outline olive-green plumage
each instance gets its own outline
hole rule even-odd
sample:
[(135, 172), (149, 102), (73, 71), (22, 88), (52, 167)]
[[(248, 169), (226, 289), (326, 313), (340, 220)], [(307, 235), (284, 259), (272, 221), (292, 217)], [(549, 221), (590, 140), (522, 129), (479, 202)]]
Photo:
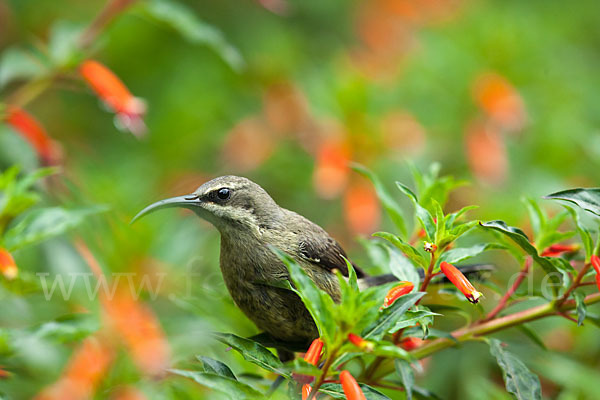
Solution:
[[(311, 316), (298, 296), (294, 292), (269, 284), (289, 279), (288, 269), (274, 253), (270, 247), (278, 248), (295, 258), (317, 285), (335, 300), (339, 300), (339, 285), (334, 270), (338, 270), (347, 276), (346, 255), (340, 245), (323, 229), (297, 213), (279, 207), (263, 188), (246, 178), (234, 176), (224, 176), (212, 180), (202, 185), (191, 195), (161, 201), (144, 209), (136, 218), (160, 208), (176, 206), (190, 208), (200, 217), (212, 223), (221, 233), (220, 267), (227, 287), (236, 305), (260, 328), (281, 341), (301, 343), (310, 341), (319, 335)], [(360, 278), (364, 274), (357, 268), (357, 273)]]

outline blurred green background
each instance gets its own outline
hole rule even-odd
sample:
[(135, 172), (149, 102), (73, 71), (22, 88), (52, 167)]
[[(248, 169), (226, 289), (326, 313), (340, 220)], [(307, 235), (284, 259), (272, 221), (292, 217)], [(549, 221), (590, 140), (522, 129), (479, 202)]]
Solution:
[[(189, 362), (198, 353), (229, 362), (236, 373), (257, 373), (255, 368), (210, 339), (206, 332), (220, 330), (248, 336), (258, 332), (232, 303), (218, 270), (218, 232), (186, 213), (162, 211), (129, 227), (129, 219), (144, 206), (166, 197), (189, 193), (208, 179), (225, 174), (242, 174), (263, 186), (281, 206), (294, 210), (320, 224), (336, 237), (356, 260), (369, 264), (355, 237), (392, 228), (363, 179), (343, 166), (348, 159), (369, 166), (391, 190), (396, 179), (413, 186), (407, 161), (423, 169), (439, 161), (442, 173), (471, 181), (449, 198), (448, 211), (473, 203), (481, 207), (471, 215), (483, 219), (502, 219), (529, 232), (521, 197), (537, 198), (554, 191), (577, 186), (598, 186), (600, 149), (600, 4), (592, 0), (568, 4), (558, 1), (410, 0), (332, 1), (304, 0), (135, 2), (113, 17), (82, 55), (68, 53), (69, 30), (88, 26), (105, 6), (105, 1), (0, 0), (0, 101), (6, 105), (22, 87), (50, 73), (54, 81), (24, 106), (62, 147), (62, 183), (45, 193), (43, 203), (71, 206), (102, 204), (111, 209), (86, 221), (72, 236), (63, 236), (14, 253), (24, 283), (0, 287), (0, 362), (14, 375), (0, 382), (0, 398), (28, 398), (58, 379), (74, 348), (102, 324), (97, 299), (88, 299), (79, 280), (69, 301), (45, 301), (35, 274), (90, 271), (72, 245), (74, 236), (84, 238), (106, 273), (149, 272), (162, 285), (157, 297), (142, 293), (167, 334), (173, 364)], [(527, 343), (520, 354), (530, 355), (530, 368), (542, 377), (546, 398), (591, 399), (600, 397), (597, 386), (587, 378), (599, 379), (597, 328), (590, 324), (577, 329), (567, 321), (551, 320), (537, 323), (551, 352), (542, 354)], [(444, 399), (506, 398), (498, 371), (483, 345), (471, 344), (462, 350), (449, 350), (429, 360), (419, 381)], [(140, 139), (116, 128), (112, 116), (79, 76), (74, 59), (95, 58), (115, 73), (133, 94), (147, 102), (146, 135)], [(117, 351), (116, 360), (96, 391), (96, 398), (124, 398), (122, 387), (135, 387), (145, 398), (216, 398), (200, 386), (178, 379), (163, 383), (142, 374), (125, 351)], [(28, 172), (38, 167), (37, 155), (9, 124), (0, 124), (0, 165), (4, 169), (17, 163)], [(29, 53), (43, 73), (28, 73), (27, 64), (11, 65), (14, 49)], [(90, 311), (89, 318), (65, 318), (84, 309)], [(61, 43), (66, 46), (67, 59), (61, 59)], [(516, 332), (515, 346), (526, 339)]]

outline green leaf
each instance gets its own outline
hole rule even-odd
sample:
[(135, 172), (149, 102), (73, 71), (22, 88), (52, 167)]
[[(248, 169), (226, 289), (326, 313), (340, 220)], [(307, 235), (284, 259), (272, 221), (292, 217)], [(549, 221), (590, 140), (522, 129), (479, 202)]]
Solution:
[[(496, 220), (497, 221), (484, 222), (480, 222), (480, 226), (481, 226), (487, 229), (492, 229), (501, 233), (507, 236), (524, 250), (528, 254), (542, 267), (547, 274), (558, 272), (554, 264), (544, 257), (539, 256), (536, 248), (530, 243), (528, 238), (522, 230), (507, 225), (504, 221)], [(558, 280), (551, 274), (553, 282)]]
[(316, 366), (309, 363), (303, 359), (298, 357), (293, 360), (285, 364), (285, 367), (296, 374), (311, 376), (319, 376), (322, 371)]
[(502, 370), (505, 386), (508, 392), (513, 394), (518, 400), (541, 400), (541, 387), (539, 379), (536, 375), (530, 372), (526, 365), (511, 353), (505, 350), (499, 340), (494, 339), (489, 340), (491, 354), (495, 357), (498, 364)]
[(237, 380), (234, 374), (228, 366), (220, 361), (204, 356), (199, 356), (195, 357), (202, 363), (203, 372), (216, 374), (217, 375)]
[(425, 258), (419, 251), (409, 244), (405, 242), (399, 237), (390, 233), (384, 232), (376, 232), (372, 236), (381, 238), (387, 240), (400, 250), (403, 254), (416, 264), (424, 268), (424, 269), (428, 267), (428, 262)]
[(400, 297), (390, 306), (381, 310), (379, 318), (362, 332), (362, 337), (366, 339), (379, 340), (389, 331), (404, 314), (412, 306), (421, 298), (426, 294), (423, 292), (419, 292), (415, 293), (410, 293)]
[(545, 230), (546, 224), (546, 217), (544, 213), (541, 209), (536, 201), (530, 198), (523, 199), (523, 201), (526, 205), (530, 220), (531, 224), (536, 240), (538, 240), (539, 235)]
[(582, 325), (586, 317), (587, 307), (584, 301), (585, 297), (584, 293), (580, 291), (574, 291), (572, 295), (575, 300), (576, 304), (576, 310), (578, 318), (577, 319), (577, 325), (580, 326)]
[(400, 281), (405, 281), (412, 282), (415, 288), (418, 288), (420, 283), (420, 276), (414, 264), (403, 254), (397, 250), (386, 245), (385, 248), (387, 250), (389, 257), (389, 264), (390, 272)]
[(395, 368), (398, 375), (400, 376), (403, 387), (404, 385), (407, 400), (412, 400), (412, 393), (414, 385), (414, 373), (410, 363), (404, 360), (395, 360)]
[(285, 377), (289, 377), (289, 374), (284, 370), (282, 362), (271, 352), (266, 348), (260, 344), (251, 340), (234, 335), (235, 334), (221, 333), (214, 333), (214, 335), (217, 340), (231, 347), (240, 353), (244, 359), (259, 366), (264, 369), (274, 372)]
[(36, 210), (28, 213), (15, 225), (6, 232), (5, 241), (6, 248), (11, 252), (16, 250), (63, 234), (81, 224), (87, 217), (107, 210), (107, 208), (102, 206), (95, 206), (86, 208), (72, 209), (70, 210), (59, 207), (45, 208)]
[(170, 369), (169, 372), (176, 375), (191, 379), (202, 385), (214, 390), (218, 391), (227, 395), (232, 399), (265, 399), (264, 395), (255, 389), (248, 385), (228, 377), (213, 373), (174, 369)]
[(452, 264), (461, 262), (476, 256), (488, 250), (495, 249), (503, 249), (507, 248), (503, 245), (495, 243), (482, 243), (466, 248), (455, 248), (447, 251), (442, 254), (438, 262), (444, 261)]
[(34, 329), (33, 336), (53, 341), (59, 343), (71, 343), (78, 342), (93, 333), (99, 329), (99, 324), (97, 319), (87, 315), (77, 314), (67, 315), (55, 320), (44, 323)]
[(410, 198), (414, 205), (417, 218), (420, 222), (426, 234), (429, 241), (434, 241), (436, 234), (436, 225), (429, 211), (420, 205), (418, 201), (417, 196), (406, 186), (399, 182), (396, 183), (399, 189), (406, 195)]
[(12, 47), (3, 50), (2, 58), (0, 60), (0, 88), (13, 81), (19, 79), (31, 79), (40, 76), (45, 72), (47, 68), (39, 58), (35, 54), (16, 47)]
[(577, 188), (558, 192), (543, 197), (544, 199), (561, 200), (567, 201), (575, 204), (579, 207), (600, 217), (600, 188)]
[(585, 251), (586, 255), (586, 261), (589, 261), (594, 249), (594, 245), (590, 230), (589, 230), (584, 226), (578, 213), (573, 209), (571, 207), (565, 206), (566, 210), (567, 209), (576, 225), (578, 233), (584, 246)]
[(418, 323), (422, 327), (431, 323), (433, 319), (432, 317), (442, 315), (428, 310), (422, 309), (423, 310), (408, 311), (397, 321), (392, 329), (390, 329), (390, 333), (393, 333), (401, 329), (408, 327), (414, 326)]
[(148, 15), (156, 20), (164, 23), (178, 32), (188, 41), (195, 44), (203, 44), (212, 48), (234, 71), (239, 72), (245, 68), (245, 62), (239, 51), (233, 46), (226, 41), (221, 31), (203, 21), (196, 16), (194, 11), (182, 4), (166, 0), (154, 0), (143, 3), (143, 11)]
[[(343, 391), (341, 384), (333, 383), (327, 383), (322, 385), (319, 391), (332, 397), (336, 399), (346, 399), (346, 396)], [(371, 387), (363, 383), (359, 383), (359, 385), (362, 390), (364, 395), (367, 400), (390, 400), (390, 398), (386, 396), (382, 393)]]
[(377, 176), (368, 169), (361, 165), (356, 163), (351, 164), (352, 169), (365, 177), (371, 181), (375, 188), (375, 190), (383, 206), (393, 223), (403, 236), (407, 236), (407, 232), (405, 218), (402, 210), (398, 203), (393, 199)]
[(300, 297), (313, 318), (319, 331), (319, 335), (324, 342), (329, 344), (332, 343), (338, 329), (334, 301), (327, 293), (320, 289), (299, 264), (289, 255), (276, 248), (271, 248), (287, 267), (290, 273), (290, 277), (295, 287), (294, 290)]

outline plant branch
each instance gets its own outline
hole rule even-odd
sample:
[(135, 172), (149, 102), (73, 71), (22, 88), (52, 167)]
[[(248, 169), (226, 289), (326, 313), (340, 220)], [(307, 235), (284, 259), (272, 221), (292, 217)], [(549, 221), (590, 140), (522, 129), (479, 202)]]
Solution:
[(491, 311), (487, 315), (481, 322), (486, 322), (492, 320), (500, 312), (506, 307), (508, 301), (516, 291), (520, 285), (527, 275), (532, 264), (532, 258), (528, 257), (525, 262), (520, 272), (513, 284), (500, 300), (497, 306)]
[(324, 365), (323, 366), (321, 374), (318, 380), (315, 384), (308, 399), (309, 400), (315, 399), (319, 389), (325, 381), (329, 369), (335, 360), (336, 354), (338, 349), (336, 347), (331, 353), (328, 357)]
[[(490, 321), (461, 328), (451, 333), (455, 340), (444, 338), (438, 338), (410, 352), (415, 359), (422, 359), (442, 350), (470, 340), (476, 340), (482, 336), (496, 332), (515, 326), (546, 317), (558, 315), (559, 313), (574, 309), (576, 306), (575, 300), (568, 300), (557, 306), (554, 302), (546, 303), (535, 307), (494, 319)], [(394, 371), (393, 360), (386, 360), (374, 378), (377, 379), (386, 376)], [(588, 305), (600, 302), (600, 293), (595, 293), (587, 296), (584, 300), (584, 304)]]
[(568, 298), (574, 289), (576, 289), (580, 284), (584, 276), (587, 272), (591, 266), (591, 262), (589, 262), (584, 264), (584, 265), (575, 278), (571, 285), (560, 299), (556, 301), (555, 306), (560, 307)]
[(436, 256), (434, 251), (431, 256), (431, 258), (430, 263), (426, 272), (425, 275), (424, 279), (420, 288), (420, 292), (425, 292), (433, 276), (433, 270), (436, 260)]

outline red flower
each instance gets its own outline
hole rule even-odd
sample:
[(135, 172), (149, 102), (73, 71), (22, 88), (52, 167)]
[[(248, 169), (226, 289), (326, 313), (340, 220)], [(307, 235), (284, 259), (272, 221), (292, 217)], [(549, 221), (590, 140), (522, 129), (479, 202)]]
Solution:
[(18, 274), (18, 269), (14, 260), (12, 256), (6, 249), (0, 248), (0, 273), (7, 279), (14, 279)]
[(462, 292), (471, 303), (477, 303), (482, 295), (479, 291), (477, 291), (469, 281), (463, 274), (463, 273), (454, 266), (446, 262), (442, 262), (440, 266), (441, 270), (448, 279)]
[(561, 244), (554, 244), (545, 249), (541, 254), (541, 256), (550, 257), (557, 257), (564, 253), (570, 253), (577, 252), (580, 248), (580, 246), (576, 244), (567, 244), (569, 245)]
[(373, 343), (359, 336), (352, 333), (351, 332), (348, 336), (348, 340), (353, 344), (363, 350), (368, 351), (372, 351), (374, 347)]
[(401, 281), (398, 285), (392, 288), (387, 294), (384, 300), (383, 307), (388, 307), (392, 305), (398, 298), (412, 291), (414, 287), (413, 283), (406, 281)]
[(599, 290), (600, 290), (600, 257), (599, 257), (596, 255), (592, 255), (591, 258), (592, 265), (596, 272), (596, 283)]
[(33, 117), (22, 109), (18, 108), (10, 107), (5, 121), (12, 126), (30, 145), (45, 162), (50, 163), (56, 163), (60, 158), (60, 148), (58, 144), (51, 139), (42, 125)]
[(319, 361), (322, 349), (324, 344), (321, 340), (321, 339), (318, 338), (314, 340), (313, 341), (310, 346), (304, 357), (304, 360), (313, 365), (317, 365), (318, 361)]
[(134, 134), (139, 136), (145, 132), (146, 128), (142, 118), (145, 113), (146, 109), (145, 103), (141, 99), (134, 97), (120, 79), (111, 71), (103, 65), (96, 61), (92, 60), (87, 60), (82, 63), (79, 70), (82, 76), (96, 93), (101, 100), (116, 114), (116, 118), (119, 124)]
[(304, 384), (302, 387), (302, 400), (306, 400), (309, 398), (312, 388), (309, 384)]
[(343, 370), (340, 374), (340, 379), (344, 393), (346, 396), (347, 400), (366, 400), (366, 398), (357, 382), (351, 374), (347, 370)]

